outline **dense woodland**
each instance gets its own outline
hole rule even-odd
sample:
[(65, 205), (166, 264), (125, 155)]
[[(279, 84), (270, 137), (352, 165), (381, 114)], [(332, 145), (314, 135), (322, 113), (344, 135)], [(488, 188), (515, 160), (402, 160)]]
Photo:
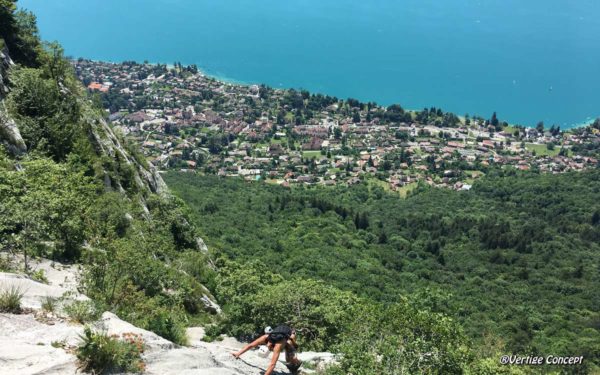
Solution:
[[(299, 329), (302, 348), (333, 351), (342, 354), (339, 366), (328, 369), (328, 374), (522, 374), (541, 370), (499, 365), (498, 357), (509, 352), (585, 356), (584, 366), (561, 369), (574, 373), (592, 373), (600, 362), (599, 261), (600, 218), (598, 172), (552, 176), (525, 175), (488, 177), (467, 193), (422, 189), (405, 201), (366, 184), (350, 188), (288, 190), (281, 187), (186, 174), (169, 173), (167, 181), (183, 201), (168, 194), (158, 195), (138, 180), (145, 162), (121, 136), (116, 138), (129, 152), (105, 152), (108, 136), (100, 108), (95, 107), (75, 78), (58, 45), (40, 42), (33, 14), (17, 11), (14, 1), (0, 0), (0, 46), (7, 46), (17, 65), (11, 68), (6, 82), (11, 92), (2, 99), (0, 110), (20, 128), (28, 152), (18, 155), (0, 146), (0, 253), (11, 262), (0, 261), (0, 271), (23, 272), (44, 280), (26, 265), (28, 257), (40, 257), (83, 264), (85, 271), (80, 289), (94, 300), (89, 314), (110, 310), (129, 322), (185, 345), (184, 326), (206, 324), (210, 338), (224, 332), (243, 338), (252, 338), (266, 326), (286, 321)], [(224, 313), (216, 317), (204, 311), (199, 298), (209, 291), (223, 304)], [(209, 245), (210, 252), (204, 255), (195, 239), (199, 233)]]
[(489, 352), (495, 350), (518, 353), (580, 353), (595, 363), (599, 362), (600, 338), (599, 244), (600, 236), (600, 172), (592, 172), (557, 175), (526, 174), (490, 177), (480, 181), (470, 193), (427, 188), (405, 200), (366, 184), (350, 187), (289, 189), (272, 185), (182, 173), (167, 174), (167, 183), (191, 207), (201, 232), (217, 256), (239, 262), (260, 262), (265, 272), (280, 273), (285, 280), (316, 279), (369, 300), (389, 306), (406, 300), (414, 307), (445, 314), (460, 322), (463, 330), (476, 348)]

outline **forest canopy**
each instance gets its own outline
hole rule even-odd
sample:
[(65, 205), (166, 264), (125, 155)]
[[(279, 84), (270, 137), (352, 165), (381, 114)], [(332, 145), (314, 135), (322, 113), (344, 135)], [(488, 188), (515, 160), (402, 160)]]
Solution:
[(172, 172), (166, 175), (167, 184), (190, 206), (201, 234), (219, 257), (240, 262), (262, 262), (263, 268), (293, 280), (311, 279), (319, 280), (383, 306), (408, 300), (413, 307), (454, 317), (477, 348), (489, 347), (491, 340), (501, 346), (503, 352), (582, 355), (598, 364), (600, 337), (599, 241), (600, 237), (600, 171), (559, 175), (526, 174), (484, 178), (469, 192), (428, 189), (405, 200), (372, 186), (285, 188), (264, 183), (249, 183), (239, 180)]

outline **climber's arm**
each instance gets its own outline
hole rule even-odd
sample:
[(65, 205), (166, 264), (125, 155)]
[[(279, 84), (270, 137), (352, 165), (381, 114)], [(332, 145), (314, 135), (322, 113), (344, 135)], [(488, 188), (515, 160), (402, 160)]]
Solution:
[(276, 344), (273, 350), (273, 353), (271, 361), (264, 375), (271, 375), (273, 372), (275, 368), (281, 352), (284, 346), (284, 343), (280, 343)]
[(267, 343), (267, 339), (268, 335), (263, 335), (251, 343), (245, 346), (244, 348), (237, 352), (233, 352), (231, 353), (234, 357), (238, 358), (243, 354), (249, 350), (253, 348), (255, 348), (261, 345), (266, 345)]

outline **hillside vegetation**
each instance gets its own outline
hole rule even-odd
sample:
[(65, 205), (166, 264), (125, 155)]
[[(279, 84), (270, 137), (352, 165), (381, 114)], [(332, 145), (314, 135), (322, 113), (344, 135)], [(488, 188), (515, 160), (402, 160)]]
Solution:
[[(162, 180), (151, 170), (146, 168), (144, 159), (136, 157), (135, 148), (128, 144), (105, 123), (102, 111), (92, 105), (76, 78), (59, 45), (43, 43), (39, 40), (34, 15), (16, 10), (13, 1), (1, 0), (0, 5), (0, 38), (5, 58), (0, 67), (10, 67), (2, 75), (9, 92), (0, 102), (0, 139), (0, 250), (5, 261), (0, 261), (0, 271), (10, 271), (9, 267), (27, 273), (32, 273), (27, 260), (33, 257), (44, 257), (65, 262), (81, 262), (87, 266), (81, 288), (94, 300), (97, 311), (113, 311), (126, 320), (153, 331), (175, 342), (184, 343), (183, 327), (190, 321), (208, 319), (202, 299), (211, 295), (193, 274), (201, 273), (198, 269), (188, 269), (204, 263), (182, 202), (166, 194), (160, 194)], [(26, 144), (26, 153), (15, 151), (15, 137)], [(5, 137), (6, 131), (11, 131), (12, 137)], [(7, 60), (14, 57), (15, 66)]]

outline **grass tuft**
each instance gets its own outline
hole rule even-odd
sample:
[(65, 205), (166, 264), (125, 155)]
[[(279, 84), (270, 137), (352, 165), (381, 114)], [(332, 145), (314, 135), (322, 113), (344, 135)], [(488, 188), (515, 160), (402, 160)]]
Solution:
[(57, 305), (57, 299), (53, 297), (47, 296), (42, 299), (41, 307), (43, 311), (52, 313), (56, 311)]
[(21, 289), (15, 286), (12, 286), (8, 288), (0, 291), (0, 312), (7, 313), (18, 314), (22, 312), (21, 305), (21, 301), (24, 294)]
[(42, 269), (35, 271), (31, 272), (29, 276), (35, 281), (46, 284), (48, 284), (48, 280), (43, 269)]
[(99, 318), (100, 314), (92, 302), (88, 301), (75, 301), (69, 305), (64, 308), (65, 313), (67, 314), (69, 318), (75, 322), (82, 324), (95, 321)]

